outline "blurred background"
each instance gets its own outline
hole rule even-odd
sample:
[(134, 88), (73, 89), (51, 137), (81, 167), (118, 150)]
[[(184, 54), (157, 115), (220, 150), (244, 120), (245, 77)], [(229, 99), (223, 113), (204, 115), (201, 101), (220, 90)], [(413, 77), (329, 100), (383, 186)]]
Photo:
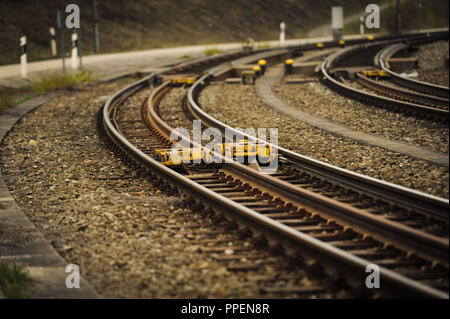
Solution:
[[(236, 42), (245, 41), (249, 36), (258, 41), (274, 40), (278, 38), (280, 21), (286, 22), (286, 38), (308, 37), (308, 32), (314, 28), (330, 22), (330, 6), (341, 5), (344, 9), (344, 16), (361, 13), (369, 3), (384, 4), (392, 4), (381, 12), (381, 28), (377, 30), (371, 29), (370, 33), (387, 33), (396, 31), (396, 1), (326, 0), (267, 0), (261, 1), (239, 0), (133, 0), (97, 0), (97, 7), (99, 23), (100, 53), (137, 50), (185, 45)], [(56, 11), (59, 7), (63, 10), (68, 3), (76, 3), (80, 6), (83, 51), (84, 55), (93, 53), (93, 0), (47, 0), (43, 1), (31, 0), (0, 0), (0, 64), (19, 63), (19, 39), (23, 34), (28, 38), (28, 61), (49, 58), (51, 54), (49, 44), (50, 38), (49, 27), (56, 27)], [(449, 2), (445, 0), (421, 0), (421, 10), (420, 15), (422, 28), (448, 27), (448, 10)], [(401, 0), (402, 31), (416, 29), (416, 10), (417, 0)], [(345, 25), (344, 34), (359, 33), (359, 20)], [(66, 48), (70, 48), (70, 30), (65, 30)]]

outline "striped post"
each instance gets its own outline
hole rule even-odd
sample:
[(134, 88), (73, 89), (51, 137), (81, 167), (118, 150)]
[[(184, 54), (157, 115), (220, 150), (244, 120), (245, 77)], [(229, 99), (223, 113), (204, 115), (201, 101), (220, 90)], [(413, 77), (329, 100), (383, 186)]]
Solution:
[(54, 27), (50, 27), (49, 30), (51, 37), (51, 48), (52, 56), (56, 56), (57, 54), (56, 37), (56, 32)]
[(285, 30), (286, 26), (284, 22), (281, 22), (280, 25), (280, 34), (279, 38), (280, 46), (283, 46), (285, 41)]
[(22, 36), (20, 39), (20, 52), (21, 70), (21, 74), (22, 78), (27, 78), (27, 43), (26, 36)]

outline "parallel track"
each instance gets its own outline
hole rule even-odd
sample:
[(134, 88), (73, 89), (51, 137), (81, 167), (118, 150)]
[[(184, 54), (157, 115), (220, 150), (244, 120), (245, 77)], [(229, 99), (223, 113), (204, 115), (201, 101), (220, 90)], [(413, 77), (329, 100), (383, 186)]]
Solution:
[(449, 97), (449, 87), (446, 87), (433, 84), (404, 77), (397, 73), (391, 70), (389, 62), (385, 61), (390, 57), (401, 51), (405, 50), (410, 46), (406, 44), (402, 43), (400, 44), (396, 44), (390, 45), (383, 49), (376, 58), (375, 62), (377, 66), (386, 71), (391, 77), (390, 81), (400, 86), (412, 91), (421, 93), (424, 95), (430, 96), (439, 97), (448, 101)]
[[(359, 189), (364, 190), (370, 184), (371, 191), (386, 200), (386, 195), (380, 189), (386, 192), (396, 191), (395, 199), (406, 197), (425, 200), (420, 208), (431, 215), (431, 220), (444, 222), (449, 220), (436, 207), (448, 208), (448, 201), (439, 199), (372, 179), (324, 164), (280, 148), (277, 149), (297, 167), (314, 166), (314, 174), (295, 171), (296, 181), (303, 184), (301, 188), (293, 182), (285, 182), (292, 176), (280, 174), (276, 177), (267, 176), (238, 163), (227, 164), (219, 167), (191, 167), (189, 177), (161, 165), (152, 159), (154, 149), (169, 146), (167, 134), (172, 129), (162, 122), (154, 108), (169, 88), (165, 83), (155, 91), (143, 113), (151, 133), (141, 124), (136, 126), (137, 117), (128, 123), (115, 120), (116, 110), (127, 96), (153, 82), (158, 74), (154, 74), (115, 94), (106, 104), (103, 110), (103, 127), (109, 137), (132, 158), (143, 165), (164, 183), (168, 183), (218, 211), (259, 232), (282, 243), (287, 248), (296, 250), (300, 247), (305, 254), (328, 262), (344, 273), (355, 286), (364, 283), (355, 279), (355, 270), (360, 281), (368, 264), (376, 263), (382, 266), (382, 277), (387, 285), (381, 291), (387, 295), (397, 295), (402, 291), (421, 296), (448, 298), (448, 265), (441, 261), (448, 259), (448, 238), (447, 245), (422, 224), (414, 217), (402, 218), (419, 224), (420, 231), (415, 231), (397, 223), (386, 222), (387, 217), (377, 218), (365, 215), (350, 205), (343, 205), (322, 195), (307, 190), (305, 185), (319, 172), (322, 176), (345, 176), (344, 181), (359, 182)], [(381, 225), (388, 226), (391, 236), (401, 238), (412, 237), (415, 243), (424, 246), (434, 251), (426, 258), (410, 253), (403, 249), (367, 235), (358, 229), (349, 228), (346, 223), (333, 221), (323, 210), (331, 208), (345, 214), (351, 212), (349, 219), (355, 219), (359, 222), (364, 218), (367, 225), (376, 221)], [(210, 80), (213, 73), (219, 72), (221, 67), (216, 67), (198, 80), (188, 93), (189, 108), (194, 107), (193, 92)], [(353, 198), (347, 196), (350, 203), (362, 200), (353, 194)], [(284, 197), (274, 192), (274, 188), (283, 191)], [(332, 192), (336, 191), (336, 185), (331, 185)], [(445, 227), (437, 231), (440, 236)], [(325, 192), (326, 185), (321, 187), (321, 191)], [(222, 126), (216, 121), (216, 127)], [(370, 206), (374, 203), (364, 203)]]

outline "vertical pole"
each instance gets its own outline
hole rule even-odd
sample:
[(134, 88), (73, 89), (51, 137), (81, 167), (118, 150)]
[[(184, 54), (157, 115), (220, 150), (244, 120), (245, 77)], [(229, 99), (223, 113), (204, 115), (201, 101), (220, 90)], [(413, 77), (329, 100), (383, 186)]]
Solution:
[(78, 38), (79, 54), (79, 67), (82, 71), (82, 54), (83, 56), (82, 49), (82, 40), (81, 33), (82, 35), (81, 29), (81, 25), (80, 28), (78, 30)]
[(27, 78), (27, 45), (26, 36), (22, 36), (20, 39), (20, 51), (21, 71), (21, 77), (23, 78)]
[(93, 15), (94, 25), (93, 29), (94, 43), (94, 53), (98, 53), (99, 51), (99, 28), (98, 24), (99, 24), (98, 18), (97, 5), (97, 1), (95, 0), (93, 0)]
[(279, 38), (280, 46), (283, 46), (285, 41), (285, 30), (286, 26), (284, 22), (281, 22), (280, 25), (280, 34)]
[(364, 35), (364, 29), (365, 31), (364, 26), (364, 17), (362, 16), (360, 16), (360, 34), (361, 36)]
[(78, 69), (79, 64), (78, 63), (78, 35), (77, 31), (76, 31), (72, 33), (71, 37), (72, 41), (71, 60), (71, 65), (74, 70)]
[(62, 65), (64, 74), (66, 72), (65, 61), (65, 55), (64, 36), (64, 30), (63, 26), (62, 21), (61, 9), (57, 9), (57, 25), (60, 35), (60, 43), (61, 49)]
[(416, 0), (416, 24), (418, 34), (420, 31), (420, 25), (421, 9), (422, 5), (420, 1), (421, 0)]
[(54, 27), (50, 27), (49, 29), (51, 37), (51, 52), (52, 56), (56, 56), (57, 55), (56, 38), (56, 32)]
[(400, 33), (401, 33), (401, 0), (397, 0), (396, 14), (397, 18), (397, 32)]

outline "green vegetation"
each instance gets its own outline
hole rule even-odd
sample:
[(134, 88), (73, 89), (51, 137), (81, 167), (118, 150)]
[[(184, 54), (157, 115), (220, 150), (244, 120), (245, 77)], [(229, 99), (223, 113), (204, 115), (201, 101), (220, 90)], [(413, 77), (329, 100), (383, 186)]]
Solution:
[(129, 84), (135, 82), (137, 81), (135, 80), (142, 78), (140, 77), (126, 77), (119, 79), (114, 82), (122, 84), (124, 85)]
[(31, 298), (34, 292), (32, 280), (28, 272), (22, 268), (16, 265), (10, 267), (7, 263), (0, 262), (0, 288), (5, 298), (13, 299), (26, 298)]
[(217, 48), (209, 48), (204, 51), (204, 54), (207, 56), (211, 56), (215, 54), (217, 54), (222, 52), (224, 51)]
[(4, 92), (0, 92), (0, 111), (8, 108), (14, 105), (14, 104), (16, 97), (16, 92), (12, 91), (6, 91)]
[[(37, 95), (44, 94), (54, 90), (68, 88), (75, 86), (80, 86), (88, 83), (94, 80), (91, 71), (83, 71), (71, 74), (55, 73), (41, 77), (38, 81), (34, 82), (29, 86), (13, 89), (8, 89), (0, 92), (0, 111), (7, 109), (30, 99)], [(128, 77), (125, 81), (132, 81)]]
[(183, 54), (185, 55), (180, 56), (179, 59), (186, 59), (191, 57), (191, 55), (187, 54)]
[(54, 73), (47, 76), (41, 77), (39, 81), (33, 83), (31, 86), (32, 91), (38, 94), (44, 94), (47, 92), (76, 85), (82, 84), (86, 84), (93, 80), (91, 72), (87, 71), (83, 71), (75, 73), (72, 74)]
[(15, 104), (19, 104), (29, 100), (33, 98), (33, 95), (29, 94), (25, 94), (15, 102), (17, 103)]

